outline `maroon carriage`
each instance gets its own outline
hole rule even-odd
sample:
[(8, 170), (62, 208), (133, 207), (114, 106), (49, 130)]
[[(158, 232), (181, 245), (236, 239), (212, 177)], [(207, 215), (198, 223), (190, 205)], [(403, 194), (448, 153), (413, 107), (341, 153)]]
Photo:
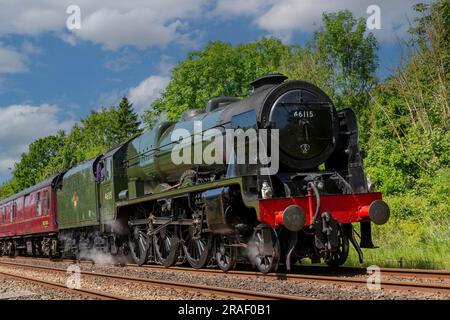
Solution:
[(48, 255), (52, 255), (52, 248), (56, 252), (57, 216), (56, 190), (60, 183), (60, 175), (48, 179), (34, 186), (4, 200), (0, 201), (0, 255), (9, 255), (11, 256), (24, 254), (33, 255), (43, 254)]

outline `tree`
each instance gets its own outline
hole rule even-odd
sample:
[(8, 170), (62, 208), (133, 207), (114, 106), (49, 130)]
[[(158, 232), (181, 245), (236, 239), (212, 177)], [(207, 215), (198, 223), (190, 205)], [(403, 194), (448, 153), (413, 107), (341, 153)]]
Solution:
[(193, 108), (204, 108), (209, 99), (220, 96), (230, 96), (247, 97), (251, 88), (249, 83), (256, 78), (269, 73), (279, 72), (282, 61), (288, 58), (291, 54), (291, 46), (285, 45), (279, 39), (271, 38), (263, 38), (257, 41), (246, 44), (241, 44), (234, 47), (229, 43), (219, 42), (210, 42), (203, 50), (190, 53), (185, 60), (179, 63), (172, 71), (172, 78), (162, 95), (143, 116), (148, 126), (153, 126), (155, 117), (162, 114), (171, 120), (178, 119), (182, 112)]
[(23, 153), (13, 172), (14, 184), (7, 183), (0, 189), (3, 197), (11, 193), (11, 190), (19, 191), (31, 186), (55, 174), (63, 171), (83, 161), (94, 157), (110, 149), (141, 132), (138, 119), (126, 97), (124, 97), (118, 107), (103, 108), (99, 111), (93, 111), (72, 128), (71, 132), (67, 135), (61, 131), (56, 135), (38, 139), (31, 144), (27, 153)]
[(371, 90), (377, 82), (375, 72), (378, 66), (377, 48), (378, 44), (372, 33), (366, 34), (366, 23), (364, 19), (355, 19), (350, 11), (345, 10), (335, 13), (323, 14), (322, 19), (324, 24), (323, 28), (314, 33), (313, 39), (303, 48), (298, 50), (292, 59), (288, 60), (283, 69), (290, 78), (309, 80), (323, 88), (331, 96), (337, 108), (350, 107), (355, 109), (360, 117), (365, 112), (369, 104)]
[(38, 139), (31, 144), (30, 144), (28, 153), (23, 153), (19, 162), (16, 163), (13, 175), (19, 190), (27, 188), (47, 178), (46, 169), (52, 158), (56, 156), (64, 144), (65, 136), (65, 132), (61, 131), (56, 135), (50, 136), (44, 138)]
[(370, 117), (370, 132), (368, 154), (366, 161), (366, 167), (374, 182), (387, 194), (399, 194), (415, 190), (420, 194), (428, 194), (427, 186), (437, 181), (436, 176), (440, 175), (448, 180), (446, 184), (450, 185), (448, 172), (450, 172), (450, 118), (449, 93), (450, 83), (448, 66), (448, 42), (444, 41), (450, 31), (445, 24), (449, 19), (448, 1), (437, 1), (429, 5), (420, 4), (415, 7), (419, 14), (411, 31), (412, 39), (406, 43), (406, 53), (401, 64), (394, 74), (376, 88), (373, 112)]
[(116, 145), (112, 128), (116, 126), (116, 112), (115, 107), (103, 108), (99, 111), (93, 111), (85, 118), (80, 120), (80, 124), (75, 125), (67, 137), (64, 146), (56, 159), (57, 163), (52, 163), (63, 170), (71, 167), (76, 164), (96, 156), (112, 148)]
[(6, 182), (0, 186), (0, 200), (8, 197), (19, 191), (16, 181), (13, 177), (12, 179)]
[(141, 133), (141, 129), (139, 128), (141, 123), (138, 119), (138, 115), (134, 112), (133, 108), (133, 104), (130, 104), (126, 96), (124, 96), (121, 101), (118, 107), (113, 114), (114, 117), (112, 121), (111, 134), (112, 132), (112, 140), (115, 144), (119, 144), (127, 140), (136, 135)]

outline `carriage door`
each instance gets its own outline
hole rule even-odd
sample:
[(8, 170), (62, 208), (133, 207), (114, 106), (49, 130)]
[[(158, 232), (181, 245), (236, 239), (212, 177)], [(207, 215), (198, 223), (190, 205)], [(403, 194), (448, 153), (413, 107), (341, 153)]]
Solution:
[(113, 172), (113, 165), (112, 156), (107, 158), (103, 159), (99, 162), (99, 166), (103, 166), (103, 168), (99, 168), (100, 172), (103, 171), (99, 176), (100, 180), (99, 186), (100, 194), (100, 219), (102, 222), (110, 220), (114, 217), (114, 195)]

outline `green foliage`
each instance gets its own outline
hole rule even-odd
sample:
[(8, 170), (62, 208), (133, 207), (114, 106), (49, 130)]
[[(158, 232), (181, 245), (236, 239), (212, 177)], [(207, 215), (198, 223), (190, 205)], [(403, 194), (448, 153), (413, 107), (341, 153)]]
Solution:
[(372, 33), (366, 34), (366, 23), (364, 19), (355, 19), (350, 11), (345, 10), (337, 13), (323, 14), (324, 27), (315, 33), (313, 39), (309, 41), (305, 48), (298, 50), (294, 56), (284, 68), (286, 74), (291, 78), (308, 80), (319, 85), (330, 95), (338, 108), (353, 107), (359, 114), (367, 107), (370, 99), (369, 92), (376, 83), (375, 71), (378, 65), (377, 50), (378, 46), (375, 38)]
[(128, 139), (141, 133), (141, 129), (139, 127), (141, 123), (138, 119), (138, 115), (134, 112), (132, 103), (130, 103), (126, 97), (123, 97), (116, 111), (114, 108), (115, 114), (112, 121), (110, 130), (112, 134), (112, 140), (114, 144), (119, 144), (124, 141)]
[[(369, 129), (369, 138), (366, 146), (367, 154), (365, 161), (366, 169), (374, 183), (383, 194), (391, 209), (392, 215), (388, 224), (374, 228), (375, 243), (383, 249), (374, 251), (366, 250), (368, 264), (376, 263), (381, 266), (399, 266), (400, 258), (404, 267), (450, 268), (450, 142), (449, 73), (449, 42), (443, 39), (448, 39), (449, 30), (448, 23), (450, 17), (448, 1), (438, 1), (430, 5), (420, 4), (415, 7), (420, 14), (411, 31), (413, 38), (410, 42), (405, 44), (407, 50), (403, 63), (393, 75), (373, 91), (373, 108), (368, 123)], [(356, 261), (353, 256), (350, 263)]]
[(16, 193), (17, 188), (18, 190), (16, 181), (13, 177), (12, 179), (8, 181), (1, 185), (0, 186), (0, 199), (4, 199), (9, 197)]
[(291, 54), (291, 46), (285, 45), (278, 39), (272, 38), (265, 38), (246, 44), (241, 44), (234, 47), (229, 43), (219, 42), (211, 42), (203, 50), (190, 53), (184, 61), (179, 63), (172, 71), (172, 78), (162, 95), (161, 99), (156, 100), (153, 104), (151, 110), (146, 112), (142, 117), (149, 127), (154, 125), (155, 115), (164, 114), (170, 120), (178, 119), (182, 112), (194, 108), (204, 108), (209, 99), (219, 96), (233, 96), (244, 97), (248, 95), (251, 88), (249, 83), (260, 76), (279, 71), (282, 61), (289, 58)]
[(335, 101), (338, 107), (351, 106), (359, 110), (367, 106), (369, 99), (369, 91), (376, 82), (374, 73), (378, 63), (376, 54), (377, 44), (372, 34), (365, 35), (365, 23), (364, 19), (356, 20), (349, 11), (343, 11), (336, 14), (323, 14), (325, 28), (317, 32), (305, 48), (283, 44), (279, 39), (265, 38), (252, 42), (235, 46), (218, 41), (209, 43), (203, 50), (190, 53), (185, 60), (179, 63), (172, 71), (172, 78), (162, 95), (142, 117), (147, 126), (152, 128), (157, 117), (163, 115), (171, 120), (177, 120), (183, 111), (194, 108), (204, 108), (209, 99), (219, 96), (228, 96), (247, 97), (250, 91), (250, 82), (264, 74), (282, 72), (292, 79), (301, 79), (313, 82), (323, 88)]
[(17, 188), (21, 190), (33, 185), (46, 178), (45, 173), (44, 175), (45, 170), (52, 158), (56, 156), (59, 150), (64, 145), (65, 133), (60, 131), (56, 136), (50, 136), (37, 140), (30, 144), (28, 153), (22, 154), (20, 162), (16, 164), (14, 172), (14, 177), (17, 183)]
[[(374, 264), (385, 267), (398, 267), (444, 269), (450, 269), (450, 234), (449, 230), (450, 206), (450, 167), (437, 172), (434, 179), (424, 178), (417, 183), (421, 186), (400, 195), (390, 196), (385, 197), (393, 215), (387, 224), (373, 227), (374, 243), (381, 248), (374, 250), (370, 249), (364, 250), (366, 260), (364, 264), (369, 265)], [(357, 264), (357, 257), (353, 252), (347, 264)]]
[(31, 144), (27, 153), (22, 154), (20, 161), (16, 164), (13, 173), (13, 179), (9, 182), (0, 187), (0, 199), (31, 186), (57, 173), (65, 170), (83, 161), (94, 157), (108, 150), (140, 133), (140, 123), (137, 116), (127, 98), (123, 97), (118, 107), (103, 108), (99, 111), (91, 111), (90, 115), (80, 121), (80, 123), (75, 125), (69, 133), (60, 132), (56, 135), (38, 139)]
[(441, 41), (445, 29), (441, 24), (443, 20), (440, 3), (429, 6), (419, 6), (422, 16), (417, 20), (418, 27), (411, 29), (415, 36), (412, 43), (407, 44), (408, 52), (404, 62), (394, 74), (374, 91), (374, 106), (370, 120), (370, 127), (367, 151), (366, 168), (375, 184), (379, 186), (381, 191), (388, 194), (400, 194), (412, 189), (421, 187), (417, 183), (426, 179), (433, 179), (438, 171), (450, 167), (450, 136), (449, 127), (450, 119), (448, 70), (446, 70), (444, 57), (447, 53), (448, 44)]

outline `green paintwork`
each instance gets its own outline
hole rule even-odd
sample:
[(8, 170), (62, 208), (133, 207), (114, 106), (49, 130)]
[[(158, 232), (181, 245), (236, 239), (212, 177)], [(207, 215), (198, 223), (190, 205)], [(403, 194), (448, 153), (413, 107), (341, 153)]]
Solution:
[[(116, 219), (116, 208), (115, 204), (118, 199), (119, 192), (127, 189), (127, 180), (123, 163), (126, 147), (126, 143), (102, 156), (87, 161), (69, 170), (64, 176), (62, 189), (57, 192), (59, 224), (60, 229), (66, 229), (91, 226), (108, 224)], [(105, 179), (99, 184), (94, 175), (95, 167), (99, 161), (103, 161), (105, 165)]]
[(64, 175), (63, 182), (63, 188), (57, 192), (57, 197), (59, 228), (64, 229), (96, 225), (99, 221), (98, 199), (98, 190), (93, 171), (93, 165), (96, 159), (91, 159), (71, 169)]
[[(173, 147), (179, 142), (171, 142), (171, 136), (174, 130), (181, 129), (185, 129), (191, 133), (192, 144), (194, 144), (193, 132), (194, 130), (194, 121), (201, 121), (203, 132), (207, 130), (218, 126), (219, 119), (224, 109), (205, 114), (201, 114), (186, 121), (161, 123), (130, 142), (127, 149), (126, 161), (127, 173), (129, 181), (129, 199), (141, 197), (147, 194), (153, 193), (160, 183), (168, 183), (173, 184), (178, 183), (181, 176), (184, 172), (197, 167), (197, 165), (185, 164), (175, 165), (172, 161), (171, 154)], [(217, 165), (213, 168), (221, 171), (226, 169), (222, 164), (219, 169)], [(191, 152), (191, 163), (194, 163), (193, 158), (195, 153)], [(209, 142), (202, 142), (204, 147)], [(211, 170), (212, 166), (208, 166), (208, 170)]]
[[(183, 173), (190, 169), (196, 169), (197, 165), (184, 164), (175, 166), (171, 158), (172, 149), (177, 142), (173, 143), (170, 138), (174, 129), (187, 129), (193, 137), (193, 120), (202, 121), (202, 131), (218, 127), (219, 119), (223, 110), (218, 110), (212, 113), (198, 115), (186, 121), (161, 123), (154, 128), (110, 151), (101, 156), (83, 163), (69, 170), (64, 177), (62, 190), (58, 190), (58, 206), (60, 221), (60, 228), (65, 229), (99, 225), (103, 231), (106, 225), (110, 225), (115, 221), (118, 207), (132, 205), (161, 198), (187, 194), (191, 192), (199, 192), (232, 185), (240, 185), (244, 202), (248, 207), (254, 208), (259, 218), (258, 202), (254, 195), (246, 192), (245, 177), (231, 177), (207, 183), (159, 192), (163, 183), (177, 184)], [(105, 167), (105, 179), (98, 184), (95, 177), (96, 167), (99, 162), (103, 162)], [(208, 171), (215, 170), (225, 173), (225, 165), (220, 167), (203, 165)], [(128, 199), (119, 202), (119, 194)], [(203, 142), (203, 147), (209, 142)], [(192, 143), (195, 149), (194, 139)]]
[(234, 185), (239, 185), (241, 189), (241, 193), (243, 196), (243, 200), (246, 206), (250, 208), (254, 208), (259, 220), (259, 207), (258, 202), (256, 198), (252, 198), (248, 196), (244, 189), (244, 177), (236, 177), (234, 178), (219, 180), (210, 183), (202, 184), (184, 188), (178, 189), (174, 189), (167, 191), (144, 196), (139, 198), (126, 201), (122, 201), (115, 204), (118, 207), (124, 207), (148, 201), (164, 198), (170, 198), (194, 192), (198, 192)]
[(127, 142), (117, 148), (105, 154), (102, 160), (105, 165), (105, 179), (100, 183), (99, 190), (101, 220), (102, 224), (108, 223), (114, 221), (116, 218), (116, 207), (115, 203), (118, 201), (120, 191), (128, 189), (126, 173), (123, 163), (127, 148)]

